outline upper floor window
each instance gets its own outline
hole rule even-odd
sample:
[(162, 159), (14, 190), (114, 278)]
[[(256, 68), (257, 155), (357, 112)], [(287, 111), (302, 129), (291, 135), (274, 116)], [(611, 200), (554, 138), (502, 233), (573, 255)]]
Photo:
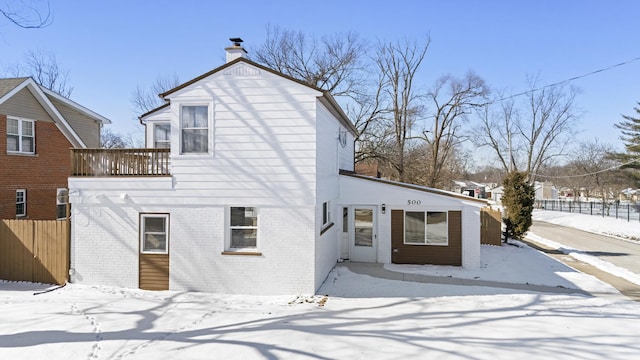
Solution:
[(208, 118), (208, 106), (183, 106), (181, 109), (181, 148), (183, 154), (194, 153), (207, 153), (209, 149), (208, 146), (208, 127), (209, 123)]
[(154, 148), (170, 148), (170, 139), (171, 129), (170, 124), (156, 124), (154, 127)]
[(26, 216), (26, 190), (24, 189), (20, 189), (16, 190), (16, 215), (17, 217), (21, 217)]
[(13, 118), (7, 118), (7, 152), (31, 154), (35, 154), (35, 142), (34, 121), (30, 120)]

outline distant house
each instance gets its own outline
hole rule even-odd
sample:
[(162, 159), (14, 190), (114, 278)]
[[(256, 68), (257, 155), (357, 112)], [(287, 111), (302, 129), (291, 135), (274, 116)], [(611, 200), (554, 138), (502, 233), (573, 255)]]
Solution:
[(498, 204), (501, 204), (502, 199), (501, 201), (503, 194), (504, 196), (504, 190), (503, 186), (499, 186), (489, 190), (490, 195), (491, 193), (490, 199), (494, 201)]
[(459, 180), (454, 180), (453, 182), (452, 191), (458, 193), (464, 194), (471, 197), (483, 199), (487, 199), (486, 185), (484, 184), (471, 181)]
[(58, 219), (66, 217), (67, 191), (67, 178), (70, 172), (70, 148), (100, 147), (100, 128), (102, 124), (110, 124), (109, 120), (82, 106), (39, 85), (31, 78), (0, 78), (0, 165), (0, 219)]
[(354, 139), (358, 132), (330, 94), (249, 60), (238, 40), (227, 50), (227, 63), (160, 95), (168, 103), (140, 117), (146, 128), (146, 149), (104, 151), (99, 154), (83, 149), (74, 150), (73, 176), (69, 179), (72, 208), (72, 282), (150, 289), (191, 290), (224, 293), (265, 294), (315, 293), (337, 261), (458, 265), (471, 268), (480, 266), (480, 212), (487, 202), (458, 194), (356, 174), (354, 170)]
[(628, 189), (621, 190), (619, 194), (618, 199), (622, 201), (629, 201), (634, 202), (634, 203), (638, 201), (640, 192), (640, 189), (626, 188)]
[(558, 199), (558, 189), (550, 182), (536, 182), (534, 183), (535, 197), (536, 200), (554, 200)]

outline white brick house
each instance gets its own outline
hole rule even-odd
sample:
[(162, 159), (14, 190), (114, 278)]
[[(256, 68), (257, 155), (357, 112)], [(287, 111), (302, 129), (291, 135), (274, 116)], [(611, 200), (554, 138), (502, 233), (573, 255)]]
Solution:
[(392, 253), (408, 253), (404, 245), (433, 249), (449, 248), (456, 236), (461, 244), (458, 265), (479, 267), (479, 212), (486, 202), (440, 191), (353, 175), (355, 128), (330, 95), (247, 59), (240, 43), (227, 48), (227, 63), (161, 95), (168, 103), (140, 117), (146, 128), (146, 150), (76, 150), (69, 184), (72, 216), (71, 282), (111, 285), (134, 288), (184, 290), (252, 294), (314, 293), (338, 260), (381, 262), (408, 262), (405, 258), (393, 257)]

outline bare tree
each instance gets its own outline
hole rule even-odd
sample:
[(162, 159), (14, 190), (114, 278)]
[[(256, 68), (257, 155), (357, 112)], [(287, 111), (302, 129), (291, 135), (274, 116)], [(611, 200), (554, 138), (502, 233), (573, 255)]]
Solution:
[(366, 43), (360, 39), (356, 33), (337, 34), (324, 36), (320, 38), (308, 37), (303, 33), (282, 29), (277, 26), (268, 25), (267, 30), (267, 38), (264, 44), (252, 51), (257, 61), (273, 69), (328, 92), (335, 96), (353, 96), (360, 93), (361, 82), (362, 78), (359, 73), (362, 69), (361, 61), (366, 54)]
[(130, 100), (133, 106), (133, 111), (139, 114), (144, 114), (164, 104), (166, 102), (158, 96), (159, 94), (181, 85), (178, 76), (174, 73), (173, 75), (165, 76), (158, 76), (149, 88), (143, 88), (139, 84), (133, 92)]
[(577, 116), (577, 111), (574, 105), (576, 89), (559, 86), (536, 88), (536, 80), (530, 82), (532, 90), (512, 99), (514, 103), (500, 101), (499, 111), (485, 109), (481, 114), (481, 124), (476, 130), (475, 144), (479, 146), (489, 146), (493, 151), (506, 171), (514, 170), (527, 172), (530, 182), (536, 181), (537, 174), (543, 165), (555, 158), (566, 155), (567, 137), (572, 134)]
[(377, 50), (377, 56), (375, 60), (378, 70), (382, 77), (382, 93), (388, 104), (386, 108), (389, 114), (391, 133), (393, 137), (394, 151), (386, 160), (390, 162), (397, 172), (399, 181), (405, 181), (405, 153), (408, 143), (411, 139), (411, 130), (422, 115), (423, 109), (423, 104), (418, 92), (414, 85), (417, 73), (427, 52), (431, 40), (428, 36), (423, 44), (408, 41), (392, 43), (379, 43)]
[(127, 134), (123, 134), (112, 131), (110, 128), (101, 128), (101, 148), (139, 148), (143, 147), (141, 141), (138, 137), (131, 133)]
[(116, 148), (128, 148), (127, 143), (124, 137), (120, 134), (114, 132), (109, 128), (102, 128), (101, 131), (101, 147), (109, 149)]
[(432, 120), (431, 129), (424, 130), (421, 138), (426, 142), (429, 155), (429, 164), (427, 168), (428, 178), (425, 185), (432, 187), (440, 187), (444, 186), (443, 172), (448, 162), (453, 159), (455, 152), (466, 138), (462, 136), (462, 126), (467, 114), (471, 113), (472, 108), (478, 106), (479, 103), (484, 103), (490, 91), (484, 80), (474, 73), (470, 72), (460, 79), (448, 75), (437, 80), (433, 88), (427, 95), (430, 105), (430, 116)]
[(387, 112), (384, 106), (382, 97), (383, 85), (383, 78), (379, 75), (374, 85), (369, 88), (373, 90), (373, 94), (361, 94), (352, 97), (351, 101), (346, 101), (345, 110), (347, 114), (353, 122), (359, 133), (354, 140), (356, 147), (355, 164), (370, 158), (375, 158), (382, 152), (380, 149), (384, 144), (387, 138), (383, 124), (384, 117)]
[(574, 170), (571, 177), (580, 179), (580, 187), (586, 189), (589, 193), (598, 195), (605, 204), (609, 201), (614, 200), (620, 191), (630, 186), (631, 180), (627, 172), (620, 169), (620, 162), (608, 156), (614, 150), (610, 144), (605, 144), (595, 141), (581, 142), (573, 154), (573, 159), (568, 165)]
[(44, 6), (36, 6), (36, 1), (14, 1), (12, 4), (6, 3), (0, 6), (0, 14), (6, 21), (22, 28), (40, 28), (45, 27), (51, 24), (53, 20), (48, 0), (46, 3), (46, 10)]
[(67, 82), (69, 72), (61, 68), (54, 53), (50, 51), (40, 49), (38, 50), (31, 50), (26, 53), (23, 60), (9, 68), (8, 72), (17, 77), (25, 76), (32, 77), (34, 81), (46, 88), (55, 92), (65, 97), (69, 98), (73, 91), (73, 87), (69, 86)]
[(336, 34), (320, 37), (308, 36), (301, 32), (292, 31), (269, 25), (267, 29), (267, 38), (264, 44), (251, 51), (255, 60), (269, 67), (313, 86), (329, 92), (338, 99), (358, 131), (358, 136), (354, 139), (356, 147), (355, 163), (380, 156), (387, 144), (386, 130), (380, 123), (387, 109), (383, 99), (383, 87), (385, 80), (367, 59), (367, 43), (359, 38), (356, 33)]

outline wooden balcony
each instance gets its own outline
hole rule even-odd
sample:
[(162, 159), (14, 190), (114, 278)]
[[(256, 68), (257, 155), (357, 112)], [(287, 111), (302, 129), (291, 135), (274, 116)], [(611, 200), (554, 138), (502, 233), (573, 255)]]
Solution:
[(169, 163), (170, 149), (150, 149), (71, 149), (71, 176), (109, 177), (112, 176), (170, 176)]

